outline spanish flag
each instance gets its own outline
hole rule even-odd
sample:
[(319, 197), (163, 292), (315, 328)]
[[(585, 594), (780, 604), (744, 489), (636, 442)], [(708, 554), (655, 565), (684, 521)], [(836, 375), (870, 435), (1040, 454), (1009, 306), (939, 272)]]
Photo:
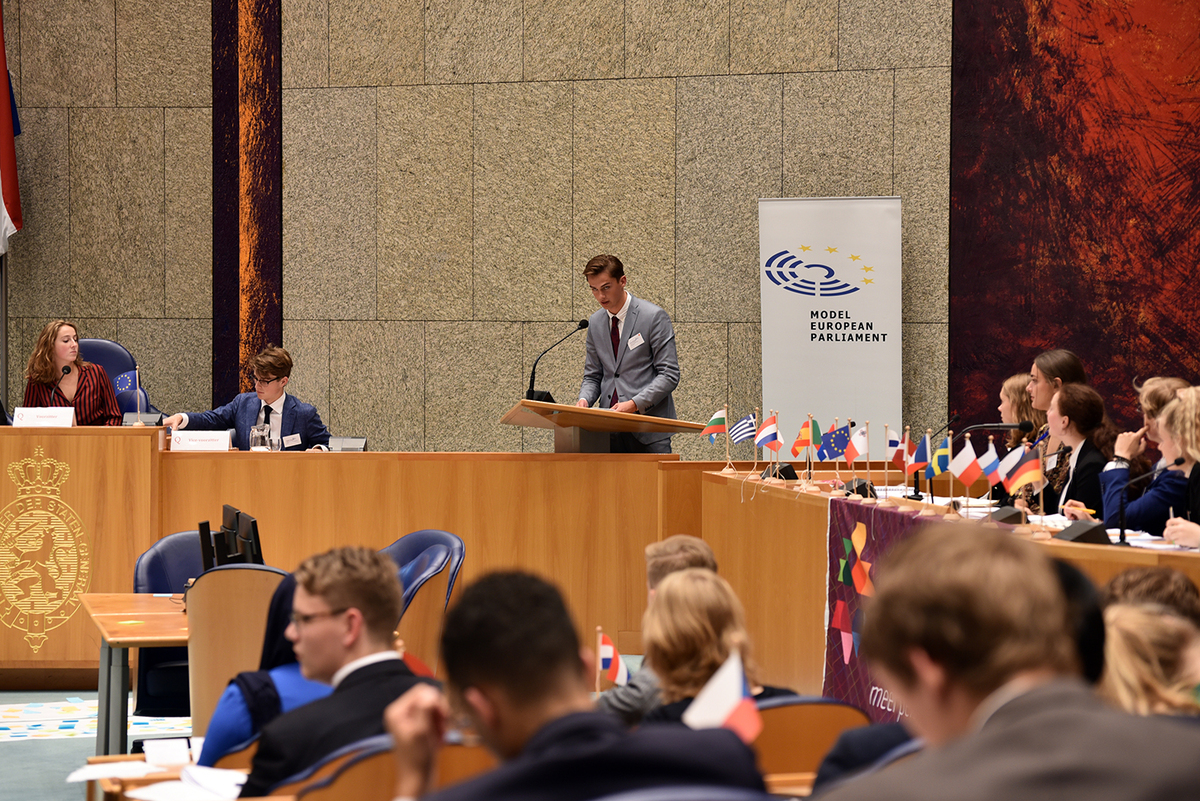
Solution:
[(813, 431), (820, 431), (819, 425), (814, 419), (810, 418), (802, 424), (798, 436), (791, 449), (792, 455), (798, 458), (802, 449), (813, 446)]

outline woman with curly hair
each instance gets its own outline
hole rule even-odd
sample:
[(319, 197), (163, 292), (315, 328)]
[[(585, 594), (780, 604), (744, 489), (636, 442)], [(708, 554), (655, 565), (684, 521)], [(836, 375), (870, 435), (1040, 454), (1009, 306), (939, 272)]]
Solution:
[(76, 326), (65, 320), (50, 321), (44, 328), (29, 359), (25, 376), (27, 382), (23, 404), (27, 407), (74, 407), (76, 426), (120, 426), (122, 421), (112, 382), (102, 366), (84, 361), (79, 352), (79, 339)]

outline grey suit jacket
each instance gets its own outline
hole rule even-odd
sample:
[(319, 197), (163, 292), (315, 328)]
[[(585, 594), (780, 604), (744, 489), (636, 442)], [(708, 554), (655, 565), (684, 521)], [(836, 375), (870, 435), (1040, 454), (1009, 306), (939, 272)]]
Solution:
[[(591, 405), (599, 400), (601, 408), (608, 408), (615, 387), (619, 401), (633, 400), (641, 414), (676, 419), (672, 393), (678, 384), (680, 376), (673, 328), (669, 316), (658, 306), (630, 295), (630, 307), (626, 317), (617, 354), (614, 359), (611, 343), (609, 313), (601, 308), (589, 318), (584, 376), (579, 395)], [(670, 438), (667, 433), (639, 433), (634, 436), (644, 444)], [(629, 348), (630, 341), (636, 342), (635, 347)]]
[(1135, 717), (1107, 707), (1080, 681), (1063, 679), (1046, 684), (1013, 699), (996, 710), (979, 731), (886, 768), (877, 773), (851, 781), (820, 797), (832, 801), (847, 801), (851, 799), (901, 801), (1130, 801), (1171, 800), (1200, 797), (1200, 724), (1186, 720), (1164, 717)]

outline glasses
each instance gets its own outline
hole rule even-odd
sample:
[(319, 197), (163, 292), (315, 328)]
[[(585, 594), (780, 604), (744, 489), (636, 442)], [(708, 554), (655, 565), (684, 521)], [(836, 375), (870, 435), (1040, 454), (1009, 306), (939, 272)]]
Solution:
[(256, 385), (265, 386), (276, 381), (280, 380), (280, 377), (266, 379), (251, 374), (248, 377), (251, 382)]
[(333, 617), (345, 613), (349, 608), (343, 608), (335, 610), (306, 614), (293, 611), (290, 616), (291, 622), (299, 628), (304, 626), (317, 619), (328, 617)]

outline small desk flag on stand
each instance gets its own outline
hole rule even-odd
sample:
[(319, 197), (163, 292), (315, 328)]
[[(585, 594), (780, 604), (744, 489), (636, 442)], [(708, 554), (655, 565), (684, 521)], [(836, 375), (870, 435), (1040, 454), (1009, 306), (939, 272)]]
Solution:
[(762, 731), (762, 720), (744, 674), (740, 652), (735, 649), (724, 663), (713, 675), (684, 712), (682, 718), (684, 723), (694, 729), (717, 728), (729, 728), (748, 744), (752, 743)]

